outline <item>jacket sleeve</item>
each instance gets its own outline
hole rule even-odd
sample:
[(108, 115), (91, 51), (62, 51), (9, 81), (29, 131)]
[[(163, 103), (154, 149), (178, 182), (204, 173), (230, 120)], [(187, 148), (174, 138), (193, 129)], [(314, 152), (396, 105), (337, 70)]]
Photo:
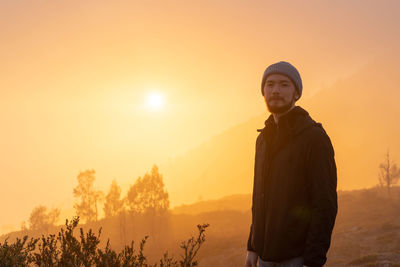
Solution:
[(312, 211), (310, 224), (306, 239), (306, 243), (304, 253), (304, 265), (312, 267), (323, 266), (327, 260), (326, 255), (331, 243), (331, 237), (338, 209), (337, 200), (337, 174), (336, 165), (334, 157), (334, 150), (328, 136), (323, 129), (319, 128), (317, 133), (313, 136), (308, 154), (307, 165), (307, 175)]
[(252, 237), (253, 233), (254, 209), (254, 191), (254, 187), (253, 189), (252, 202), (251, 215), (252, 219), (250, 227), (250, 231), (247, 244), (247, 251), (252, 251), (256, 252), (255, 248), (252, 245)]
[(255, 249), (252, 247), (251, 242), (253, 232), (252, 228), (253, 230), (252, 224), (250, 227), (250, 232), (247, 243), (247, 251), (251, 251), (255, 252)]
[(252, 242), (253, 228), (254, 219), (255, 209), (255, 201), (256, 181), (256, 172), (257, 164), (256, 166), (257, 158), (257, 149), (259, 146), (261, 142), (261, 138), (262, 138), (261, 134), (259, 134), (256, 140), (255, 152), (254, 169), (253, 189), (252, 196), (251, 219), (252, 217), (251, 222), (250, 231), (247, 243), (247, 251), (252, 251), (256, 252), (255, 248), (252, 246)]

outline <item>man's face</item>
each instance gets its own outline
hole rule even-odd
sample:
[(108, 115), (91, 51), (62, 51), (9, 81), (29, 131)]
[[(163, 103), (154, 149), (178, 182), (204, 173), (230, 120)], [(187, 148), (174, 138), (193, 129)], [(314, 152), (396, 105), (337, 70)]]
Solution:
[(299, 97), (296, 89), (293, 83), (287, 76), (279, 74), (272, 74), (267, 77), (263, 90), (264, 94), (264, 98), (268, 109), (271, 113), (277, 113), (275, 114), (284, 113), (292, 107)]

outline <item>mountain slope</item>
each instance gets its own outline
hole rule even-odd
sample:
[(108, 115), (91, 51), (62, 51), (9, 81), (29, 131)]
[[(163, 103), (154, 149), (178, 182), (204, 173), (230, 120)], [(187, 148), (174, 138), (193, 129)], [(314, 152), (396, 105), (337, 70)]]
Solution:
[(331, 88), (321, 91), (311, 99), (305, 101), (305, 105), (314, 118), (321, 121), (334, 143), (338, 168), (338, 185), (344, 189), (352, 189), (372, 186), (377, 183), (378, 166), (387, 150), (389, 148), (394, 158), (400, 160), (400, 144), (398, 136), (400, 136), (400, 126), (399, 122), (400, 108), (398, 101), (400, 94), (398, 82), (400, 75), (400, 70), (395, 59), (382, 59), (371, 62), (358, 72), (335, 84)]
[[(338, 188), (346, 190), (368, 187), (377, 184), (378, 165), (389, 147), (395, 159), (400, 159), (400, 126), (398, 122), (400, 114), (400, 107), (398, 103), (400, 92), (397, 80), (400, 74), (396, 59), (392, 58), (384, 58), (372, 61), (354, 74), (337, 82), (331, 87), (325, 89), (308, 99), (302, 99), (296, 104), (305, 108), (316, 121), (321, 122), (331, 139), (335, 149), (338, 172)], [(241, 124), (231, 128), (212, 138), (206, 143), (167, 164), (161, 166), (171, 198), (172, 204), (190, 203), (200, 199), (212, 199), (233, 194), (245, 194), (251, 192), (253, 179), (254, 147), (257, 134), (256, 129), (263, 127), (264, 121), (270, 113), (266, 113)]]

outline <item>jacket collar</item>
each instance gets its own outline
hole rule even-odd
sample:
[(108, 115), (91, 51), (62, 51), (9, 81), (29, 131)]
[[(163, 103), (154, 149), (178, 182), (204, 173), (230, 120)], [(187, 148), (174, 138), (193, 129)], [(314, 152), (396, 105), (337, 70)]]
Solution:
[(282, 131), (288, 134), (288, 135), (295, 136), (307, 128), (315, 124), (315, 121), (311, 118), (306, 110), (299, 106), (296, 106), (287, 113), (281, 116), (277, 125), (274, 120), (272, 113), (265, 122), (265, 127), (257, 131), (264, 132), (273, 130), (279, 126), (279, 131)]
[[(273, 118), (272, 113), (269, 117), (265, 122), (265, 127), (259, 131), (261, 132), (261, 140), (271, 142), (272, 132), (275, 132), (279, 127), (279, 136), (280, 136), (278, 144), (274, 145), (269, 157), (267, 158), (271, 158), (287, 144), (296, 136), (306, 129), (316, 124), (316, 122), (309, 116), (308, 112), (299, 106), (295, 106), (294, 108), (280, 118), (278, 124), (276, 124)], [(263, 146), (265, 150), (265, 146)]]

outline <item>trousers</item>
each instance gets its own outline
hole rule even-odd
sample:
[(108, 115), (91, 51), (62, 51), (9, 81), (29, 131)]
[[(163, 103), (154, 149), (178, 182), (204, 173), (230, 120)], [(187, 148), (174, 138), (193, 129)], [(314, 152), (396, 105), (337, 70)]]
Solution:
[(259, 257), (259, 267), (303, 267), (303, 261), (304, 261), (302, 257), (297, 257), (286, 260), (280, 262), (276, 262), (264, 261)]

